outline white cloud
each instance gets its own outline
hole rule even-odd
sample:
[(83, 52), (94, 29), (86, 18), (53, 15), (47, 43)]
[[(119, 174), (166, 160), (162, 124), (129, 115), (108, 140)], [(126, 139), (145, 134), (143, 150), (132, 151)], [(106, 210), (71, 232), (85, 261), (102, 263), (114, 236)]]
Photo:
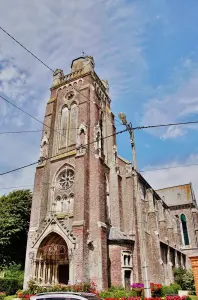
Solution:
[[(142, 124), (163, 124), (180, 122), (182, 120), (187, 120), (198, 112), (198, 66), (189, 59), (186, 59), (182, 64), (180, 70), (176, 70), (173, 72), (174, 78), (171, 82), (171, 87), (175, 89), (175, 91), (166, 93), (166, 87), (163, 92), (163, 87), (158, 87), (156, 93), (162, 93), (166, 95), (161, 97), (157, 98), (150, 99), (144, 106), (144, 112), (142, 120)], [(165, 139), (178, 137), (187, 133), (187, 129), (198, 129), (198, 127), (193, 125), (186, 126), (174, 127), (152, 130), (153, 134)]]
[[(160, 169), (162, 170), (156, 170), (152, 171), (144, 172), (142, 174), (155, 190), (162, 188), (170, 186), (180, 185), (192, 182), (193, 188), (195, 192), (196, 195), (198, 195), (198, 184), (197, 180), (198, 166), (198, 154), (193, 154), (195, 155), (190, 155), (186, 160), (182, 161), (182, 163), (178, 161), (172, 161), (172, 162), (159, 165), (152, 166), (148, 166), (144, 168), (145, 170), (152, 169)], [(190, 166), (168, 169), (164, 169), (162, 168), (167, 168), (177, 166), (179, 165), (192, 165)]]
[[(83, 1), (83, 6), (81, 0), (71, 1), (60, 0), (58, 4), (51, 0), (36, 1), (17, 0), (17, 6), (14, 0), (0, 1), (0, 12), (1, 26), (5, 29), (53, 69), (59, 68), (64, 69), (66, 74), (70, 72), (70, 66), (72, 59), (82, 55), (82, 51), (94, 57), (96, 65), (96, 72), (105, 79), (109, 79), (111, 95), (115, 102), (119, 97), (123, 98), (124, 94), (129, 92), (134, 88), (142, 90), (142, 82), (147, 70), (147, 64), (143, 54), (144, 36), (146, 25), (149, 21), (149, 16), (142, 5), (133, 2), (114, 0), (89, 0)], [(10, 100), (43, 121), (46, 101), (49, 97), (50, 93), (49, 89), (52, 81), (52, 72), (46, 68), (4, 33), (0, 31), (1, 46), (0, 51), (0, 94), (2, 93)], [(4, 159), (0, 161), (1, 171), (3, 172), (38, 159), (40, 135), (36, 137), (32, 135), (0, 136), (1, 154)], [(40, 129), (41, 125), (9, 105), (0, 100), (0, 131), (14, 130), (16, 126), (22, 129)], [(0, 177), (0, 187), (28, 185), (32, 181), (34, 176), (32, 167), (21, 171)]]

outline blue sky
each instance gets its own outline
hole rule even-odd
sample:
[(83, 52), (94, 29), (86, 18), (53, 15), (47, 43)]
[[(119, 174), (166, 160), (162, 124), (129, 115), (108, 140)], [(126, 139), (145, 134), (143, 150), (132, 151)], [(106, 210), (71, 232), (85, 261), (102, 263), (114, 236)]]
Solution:
[[(96, 67), (96, 71), (100, 77), (109, 81), (112, 104), (112, 109), (116, 117), (120, 111), (126, 112), (128, 119), (134, 126), (194, 120), (198, 120), (198, 22), (197, 18), (198, 2), (194, 0), (187, 1), (183, 0), (140, 0), (77, 0), (73, 1), (59, 0), (58, 4), (51, 0), (34, 1), (18, 0), (16, 4), (14, 0), (0, 1), (0, 25), (13, 35), (53, 69), (62, 68), (66, 74), (70, 72), (70, 64), (73, 59), (81, 55), (83, 50), (86, 54), (94, 56)], [(0, 94), (5, 96), (43, 121), (45, 106), (49, 96), (49, 90), (52, 80), (52, 73), (38, 62), (2, 32), (0, 32)], [(177, 165), (198, 163), (198, 144), (197, 140), (198, 126), (185, 126), (164, 128), (135, 132), (138, 164), (140, 170), (165, 167)], [(1, 148), (0, 167), (1, 172), (6, 171), (36, 161), (39, 155), (40, 133), (26, 133), (5, 136), (0, 134), (0, 144)], [(181, 184), (192, 181), (196, 194), (198, 193), (197, 173), (198, 167), (190, 167), (149, 172), (144, 173), (145, 178), (150, 182), (155, 189), (171, 185)], [(41, 125), (0, 100), (0, 132), (5, 131), (32, 130), (41, 129)], [(9, 175), (1, 176), (0, 181), (0, 194), (10, 191), (4, 187), (32, 185), (34, 176), (35, 168), (31, 167)], [(131, 153), (127, 133), (117, 136), (119, 153), (130, 161)], [(118, 125), (117, 131), (123, 127)]]

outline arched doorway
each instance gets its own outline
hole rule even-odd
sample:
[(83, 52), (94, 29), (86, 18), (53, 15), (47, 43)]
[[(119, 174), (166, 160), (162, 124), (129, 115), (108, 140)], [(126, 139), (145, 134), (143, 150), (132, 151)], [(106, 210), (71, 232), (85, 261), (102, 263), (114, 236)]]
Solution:
[(68, 248), (66, 243), (62, 237), (56, 233), (51, 233), (42, 241), (38, 250), (36, 260), (34, 264), (34, 276), (37, 282), (43, 285), (51, 285), (59, 283), (68, 284), (69, 278), (69, 267), (68, 252)]

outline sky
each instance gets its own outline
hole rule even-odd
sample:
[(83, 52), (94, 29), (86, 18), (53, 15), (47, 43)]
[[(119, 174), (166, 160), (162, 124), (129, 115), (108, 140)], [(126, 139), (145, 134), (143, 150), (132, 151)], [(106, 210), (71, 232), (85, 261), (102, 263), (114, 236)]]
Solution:
[[(53, 69), (59, 68), (64, 70), (65, 75), (70, 73), (70, 64), (73, 59), (82, 55), (82, 50), (87, 55), (93, 56), (95, 61), (95, 71), (101, 78), (109, 81), (112, 110), (116, 118), (120, 111), (126, 113), (128, 121), (132, 122), (133, 126), (150, 125), (198, 120), (198, 21), (197, 17), (198, 5), (197, 0), (135, 0), (77, 0), (73, 1), (65, 0), (54, 1), (50, 0), (35, 1), (19, 0), (0, 1), (0, 25)], [(138, 164), (139, 171), (148, 170), (142, 174), (151, 185), (155, 189), (192, 182), (196, 194), (198, 199), (198, 140), (198, 125), (189, 125), (136, 131), (135, 136)], [(43, 121), (46, 103), (50, 95), (49, 89), (52, 82), (52, 73), (0, 30), (0, 94), (36, 117)], [(43, 126), (0, 99), (0, 169), (0, 173), (31, 163), (38, 160), (41, 132), (17, 134), (1, 134), (6, 131), (41, 130)], [(0, 194), (8, 193), (15, 187), (26, 187), (32, 188), (35, 171), (35, 166), (23, 169), (0, 177)], [(130, 141), (127, 132), (117, 136), (119, 154), (131, 161)], [(192, 165), (187, 167), (166, 169), (175, 165)], [(122, 126), (117, 122), (117, 130), (121, 130)]]

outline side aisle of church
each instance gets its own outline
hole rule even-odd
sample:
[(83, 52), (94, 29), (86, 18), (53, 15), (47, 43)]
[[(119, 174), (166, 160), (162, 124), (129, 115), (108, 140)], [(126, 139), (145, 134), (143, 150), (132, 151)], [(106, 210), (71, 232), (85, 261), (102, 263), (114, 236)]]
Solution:
[[(108, 81), (100, 80), (94, 70), (94, 62), (93, 57), (79, 57), (72, 62), (71, 69), (72, 73), (64, 75), (62, 70), (57, 69), (54, 74), (51, 95), (46, 108), (41, 146), (40, 161), (36, 169), (30, 226), (28, 237), (24, 285), (26, 289), (28, 281), (32, 278), (42, 285), (65, 284), (91, 280), (95, 282), (99, 289), (106, 288), (111, 285), (121, 285), (128, 287), (132, 282), (142, 282), (142, 276), (140, 250), (140, 223), (137, 217), (137, 206), (134, 196), (134, 189), (132, 169), (131, 163), (120, 157), (117, 153), (114, 116), (110, 108), (110, 103)], [(185, 266), (189, 263), (187, 257), (180, 249), (181, 231), (178, 227), (177, 218), (170, 212), (169, 207), (151, 187), (145, 179), (139, 173), (139, 183), (142, 202), (142, 210), (150, 281), (168, 284), (173, 282), (173, 266)], [(197, 209), (194, 203), (194, 228), (198, 226)], [(190, 233), (195, 235), (195, 228)], [(192, 247), (196, 246), (195, 238)]]

